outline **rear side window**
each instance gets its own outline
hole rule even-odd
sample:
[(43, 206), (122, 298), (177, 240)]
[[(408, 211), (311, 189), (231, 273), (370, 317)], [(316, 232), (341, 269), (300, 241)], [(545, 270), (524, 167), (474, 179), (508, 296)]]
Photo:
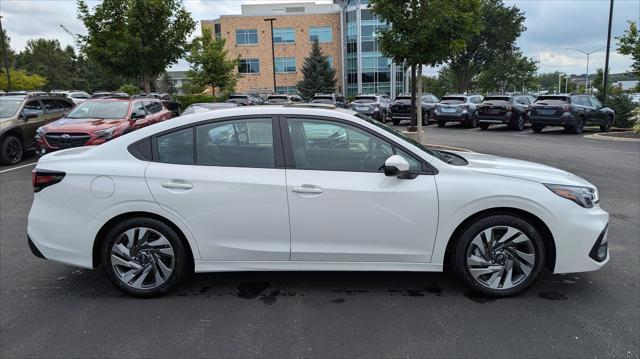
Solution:
[(239, 120), (219, 122), (196, 126), (196, 143), (197, 165), (236, 167), (265, 168), (275, 168), (275, 163), (272, 120), (271, 118), (263, 119)]
[(194, 164), (193, 143), (193, 127), (188, 128), (165, 134), (157, 137), (157, 144), (158, 160), (159, 162), (175, 164)]
[(60, 108), (64, 109), (66, 111), (72, 109), (74, 106), (74, 104), (68, 101), (62, 100), (57, 100), (58, 103)]
[(144, 105), (147, 112), (147, 113), (151, 114), (159, 112), (162, 110), (162, 106), (159, 102), (155, 101), (150, 101), (146, 102), (145, 100)]

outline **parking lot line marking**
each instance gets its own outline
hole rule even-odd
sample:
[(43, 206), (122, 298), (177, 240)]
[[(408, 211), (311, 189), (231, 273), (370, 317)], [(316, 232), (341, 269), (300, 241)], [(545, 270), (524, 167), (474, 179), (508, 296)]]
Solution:
[(32, 163), (31, 163), (14, 167), (8, 169), (0, 170), (0, 174), (3, 173), (8, 172), (19, 169), (34, 165), (38, 162), (34, 162)]

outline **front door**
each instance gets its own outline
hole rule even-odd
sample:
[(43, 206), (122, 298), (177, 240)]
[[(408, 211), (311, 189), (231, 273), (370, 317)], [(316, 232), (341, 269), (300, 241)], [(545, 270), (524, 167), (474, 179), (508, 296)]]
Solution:
[(156, 143), (156, 159), (147, 168), (146, 179), (153, 196), (162, 208), (175, 214), (188, 226), (195, 237), (203, 260), (208, 261), (288, 261), (290, 253), (290, 238), (284, 163), (277, 163), (275, 154), (280, 147), (279, 141), (274, 147), (273, 118), (230, 119), (201, 124), (157, 136)]
[(321, 119), (289, 117), (287, 126), (283, 126), (285, 140), (290, 146), (287, 152), (287, 183), (291, 228), (291, 259), (295, 261), (352, 262), (401, 262), (426, 263), (430, 257), (435, 237), (437, 221), (437, 197), (434, 176), (422, 174), (413, 179), (402, 179), (384, 176), (381, 167), (387, 158), (395, 153), (407, 158), (414, 172), (422, 172), (422, 162), (393, 144), (362, 128), (327, 118)]

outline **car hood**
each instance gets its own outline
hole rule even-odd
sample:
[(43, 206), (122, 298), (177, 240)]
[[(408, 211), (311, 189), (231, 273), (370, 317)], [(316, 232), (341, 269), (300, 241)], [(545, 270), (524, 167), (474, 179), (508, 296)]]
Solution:
[(510, 177), (533, 181), (541, 183), (569, 185), (576, 186), (585, 186), (595, 188), (593, 184), (578, 176), (563, 170), (549, 166), (533, 162), (471, 152), (454, 152), (467, 160), (471, 169), (476, 172)]
[(46, 125), (44, 128), (46, 132), (91, 132), (123, 124), (129, 121), (122, 119), (79, 119), (63, 118)]

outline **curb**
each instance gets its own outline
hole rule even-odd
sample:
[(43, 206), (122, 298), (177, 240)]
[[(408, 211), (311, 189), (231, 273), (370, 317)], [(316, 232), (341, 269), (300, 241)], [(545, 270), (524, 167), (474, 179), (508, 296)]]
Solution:
[(585, 138), (613, 141), (628, 142), (640, 142), (640, 139), (632, 138), (617, 137), (604, 135), (600, 134), (593, 134), (589, 135), (582, 136)]

